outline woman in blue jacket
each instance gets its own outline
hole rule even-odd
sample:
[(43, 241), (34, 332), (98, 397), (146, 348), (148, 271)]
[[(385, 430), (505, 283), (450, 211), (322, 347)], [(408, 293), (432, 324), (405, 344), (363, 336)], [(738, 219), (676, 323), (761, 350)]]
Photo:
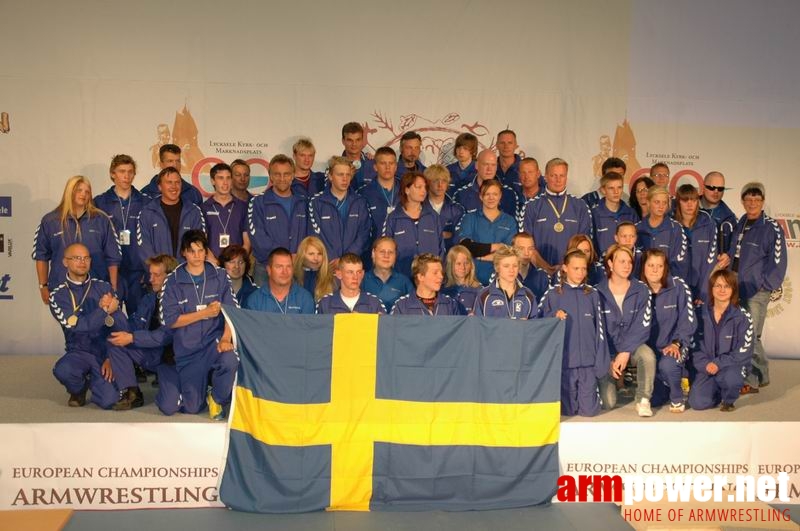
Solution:
[(735, 409), (734, 405), (744, 381), (744, 376), (750, 368), (752, 355), (754, 330), (749, 314), (739, 306), (739, 292), (736, 274), (727, 270), (719, 270), (712, 274), (709, 281), (710, 301), (701, 307), (692, 361), (697, 371), (697, 375), (689, 395), (689, 404), (694, 409), (700, 410), (715, 407), (721, 403), (720, 411), (729, 412)]
[(329, 268), (328, 256), (323, 241), (315, 236), (309, 236), (300, 241), (293, 265), (293, 275), (296, 283), (303, 287), (313, 295), (315, 301), (319, 302), (324, 296), (332, 293), (334, 289), (333, 275)]
[(644, 267), (641, 277), (646, 283), (651, 291), (654, 316), (651, 327), (649, 345), (657, 354), (657, 371), (652, 401), (653, 405), (658, 406), (670, 401), (669, 412), (682, 413), (685, 409), (681, 380), (688, 353), (697, 325), (691, 293), (686, 283), (678, 277), (670, 276), (666, 255), (658, 249), (650, 249), (644, 253)]
[(649, 338), (652, 318), (652, 310), (649, 290), (645, 284), (631, 277), (633, 266), (633, 253), (627, 248), (614, 243), (608, 250), (605, 257), (607, 271), (607, 278), (597, 285), (604, 313), (610, 351), (612, 356), (610, 375), (601, 381), (600, 389), (605, 408), (612, 409), (616, 406), (617, 392), (615, 380), (621, 378), (629, 363), (637, 367), (636, 410), (640, 417), (652, 417), (650, 402), (652, 395), (656, 369), (656, 355), (647, 344)]
[(477, 280), (483, 284), (487, 284), (494, 270), (493, 265), (493, 253), (503, 245), (511, 245), (518, 228), (516, 220), (511, 216), (499, 209), (503, 191), (502, 183), (495, 179), (490, 179), (483, 182), (479, 191), (482, 207), (464, 215), (456, 228), (456, 241), (468, 248), (475, 262)]
[(518, 278), (520, 263), (520, 257), (511, 246), (503, 245), (493, 253), (493, 263), (496, 274), (496, 280), (480, 292), (477, 297), (474, 310), (475, 316), (483, 316), (525, 320), (535, 318), (537, 313), (537, 300), (532, 291), (522, 285)]
[(584, 252), (589, 260), (589, 268), (587, 274), (587, 281), (590, 285), (595, 286), (601, 282), (606, 278), (606, 270), (602, 261), (598, 260), (598, 256), (592, 240), (588, 235), (582, 234), (576, 234), (570, 238), (567, 247), (568, 250), (573, 249), (578, 249)]
[(461, 245), (455, 245), (448, 251), (446, 261), (446, 283), (442, 291), (456, 300), (461, 306), (463, 314), (468, 315), (473, 314), (475, 300), (478, 293), (483, 287), (476, 279), (472, 257), (468, 249)]
[[(710, 275), (717, 264), (718, 260), (717, 227), (715, 222), (708, 213), (700, 209), (699, 196), (697, 189), (692, 184), (684, 184), (678, 188), (676, 196), (676, 207), (674, 215), (675, 220), (680, 224), (687, 241), (687, 252), (688, 274), (684, 279), (689, 286), (695, 303), (700, 303), (708, 298), (707, 288)], [(727, 255), (724, 262), (727, 266)]]
[(559, 284), (550, 288), (545, 294), (539, 306), (539, 316), (544, 317), (554, 317), (564, 320), (566, 325), (562, 363), (561, 400), (561, 411), (563, 415), (596, 416), (601, 408), (598, 396), (598, 380), (607, 374), (610, 361), (608, 347), (604, 332), (604, 326), (599, 294), (594, 288), (586, 284), (587, 258), (580, 250), (568, 251), (564, 259)]
[(439, 217), (425, 201), (427, 196), (428, 184), (423, 174), (415, 171), (409, 171), (402, 176), (399, 187), (400, 193), (400, 207), (395, 209), (388, 215), (384, 224), (382, 235), (391, 237), (397, 242), (397, 255), (396, 270), (410, 278), (412, 261), (417, 254), (430, 253), (440, 257), (444, 256), (444, 245)]
[(637, 245), (643, 250), (651, 248), (658, 248), (665, 252), (668, 257), (670, 268), (673, 274), (685, 279), (688, 275), (689, 262), (687, 256), (688, 242), (679, 224), (668, 216), (670, 201), (669, 193), (665, 187), (653, 186), (648, 193), (649, 214), (644, 216), (636, 225), (638, 233), (637, 238)]

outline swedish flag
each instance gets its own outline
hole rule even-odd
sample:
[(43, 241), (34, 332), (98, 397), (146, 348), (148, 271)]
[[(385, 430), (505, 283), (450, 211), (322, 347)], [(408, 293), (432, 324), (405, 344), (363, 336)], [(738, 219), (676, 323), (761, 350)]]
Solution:
[(231, 414), (227, 460), (220, 487), (221, 500), (231, 508), (254, 512), (300, 512), (318, 510), (461, 510), (517, 507), (547, 502), (555, 492), (558, 475), (559, 395), (564, 324), (554, 319), (522, 321), (460, 317), (401, 317), (354, 314), (330, 316), (286, 316), (225, 307), (225, 313), (234, 328), (241, 361)]

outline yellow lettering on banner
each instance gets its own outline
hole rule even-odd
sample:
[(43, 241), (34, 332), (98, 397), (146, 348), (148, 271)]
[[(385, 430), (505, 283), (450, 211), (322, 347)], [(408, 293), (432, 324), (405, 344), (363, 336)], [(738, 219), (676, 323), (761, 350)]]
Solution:
[(372, 492), (372, 473), (375, 442), (430, 446), (465, 445), (496, 447), (534, 447), (557, 443), (559, 434), (560, 403), (509, 404), (458, 402), (416, 402), (375, 398), (376, 382), (378, 316), (369, 314), (344, 314), (334, 316), (331, 392), (331, 401), (323, 404), (286, 404), (255, 398), (250, 390), (242, 387), (236, 387), (236, 405), (230, 428), (246, 433), (266, 444), (290, 446), (332, 445), (331, 491), (330, 510), (368, 511)]

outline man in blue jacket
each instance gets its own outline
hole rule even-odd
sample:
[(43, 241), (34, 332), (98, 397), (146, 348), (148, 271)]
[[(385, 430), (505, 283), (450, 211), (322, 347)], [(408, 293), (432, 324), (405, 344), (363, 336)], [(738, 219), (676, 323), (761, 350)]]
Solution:
[(177, 261), (170, 255), (162, 254), (147, 260), (151, 290), (144, 295), (136, 312), (130, 314), (126, 323), (121, 323), (120, 330), (110, 333), (108, 350), (112, 365), (115, 380), (119, 388), (126, 390), (122, 398), (112, 408), (116, 410), (126, 410), (143, 405), (143, 399), (134, 371), (134, 363), (146, 370), (156, 372), (159, 379), (159, 392), (156, 398), (156, 403), (160, 410), (168, 414), (174, 413), (179, 400), (174, 354), (172, 347), (172, 330), (161, 324), (159, 295), (166, 278), (177, 266)]
[(638, 214), (622, 200), (623, 190), (623, 176), (610, 170), (600, 179), (600, 190), (604, 195), (591, 210), (594, 229), (594, 246), (599, 255), (603, 256), (609, 247), (615, 243), (616, 228), (622, 222), (627, 221), (635, 223), (639, 221)]
[(742, 306), (749, 312), (756, 335), (753, 347), (752, 369), (747, 378), (745, 392), (758, 392), (759, 387), (767, 386), (770, 382), (768, 361), (761, 339), (771, 292), (781, 289), (786, 272), (788, 259), (786, 241), (782, 230), (774, 219), (764, 213), (765, 187), (761, 182), (749, 182), (742, 187), (741, 198), (745, 213), (739, 220), (732, 233), (729, 254), (733, 272), (737, 272)]
[(179, 245), (186, 232), (192, 230), (198, 230), (205, 231), (205, 224), (202, 212), (196, 204), (184, 201), (181, 196), (180, 188), (182, 179), (176, 169), (169, 167), (161, 171), (158, 176), (158, 185), (160, 193), (160, 197), (149, 202), (142, 209), (137, 228), (137, 241), (139, 248), (140, 258), (142, 262), (153, 256), (160, 254), (168, 254), (180, 260), (180, 252)]
[[(181, 165), (181, 148), (174, 144), (165, 144), (159, 148), (159, 164), (162, 171), (167, 168), (174, 168), (180, 176)], [(181, 178), (180, 197), (184, 203), (191, 203), (198, 206), (203, 202), (203, 197), (199, 190), (192, 185)], [(158, 198), (162, 193), (159, 185), (161, 171), (151, 179), (150, 183), (142, 189), (142, 193), (153, 199)]]
[(121, 260), (118, 276), (118, 292), (121, 299), (125, 301), (126, 311), (130, 314), (135, 313), (140, 300), (144, 294), (144, 284), (145, 268), (140, 256), (136, 234), (136, 229), (142, 208), (150, 199), (137, 190), (132, 184), (136, 173), (136, 162), (129, 156), (122, 153), (113, 157), (110, 167), (111, 180), (115, 184), (108, 190), (94, 198), (95, 205), (109, 216), (116, 231), (121, 251)]
[(457, 301), (441, 292), (441, 288), (444, 277), (444, 273), (441, 258), (429, 253), (423, 253), (414, 258), (411, 268), (416, 288), (409, 293), (398, 299), (392, 310), (391, 315), (427, 315), (431, 316), (444, 315), (461, 315), (460, 307)]
[(310, 199), (308, 208), (309, 228), (324, 242), (329, 260), (334, 261), (347, 252), (362, 256), (369, 246), (371, 230), (371, 223), (367, 204), (364, 198), (349, 190), (353, 174), (353, 165), (344, 157), (332, 157), (329, 163), (329, 175), (330, 187)]
[(290, 251), (282, 246), (272, 250), (266, 264), (267, 281), (247, 298), (244, 307), (251, 310), (285, 314), (315, 314), (315, 305), (313, 297), (307, 290), (293, 281), (292, 258)]
[(407, 171), (416, 171), (423, 174), (426, 167), (420, 160), (422, 141), (422, 137), (415, 131), (407, 131), (402, 136), (400, 140), (400, 158), (396, 172), (396, 178), (399, 180)]
[(391, 310), (396, 302), (401, 296), (409, 294), (415, 289), (409, 278), (394, 269), (397, 253), (397, 244), (393, 238), (384, 236), (375, 240), (372, 249), (372, 258), (373, 268), (365, 274), (362, 287), (366, 292), (376, 296), (380, 299), (386, 309)]
[(307, 203), (304, 195), (291, 189), (295, 170), (294, 161), (285, 155), (279, 154), (273, 157), (269, 164), (270, 188), (250, 201), (248, 208), (248, 233), (256, 263), (254, 278), (256, 285), (266, 284), (266, 261), (271, 252), (278, 247), (283, 247), (296, 254), (299, 243), (307, 236)]
[[(162, 291), (161, 323), (174, 330), (173, 345), (181, 400), (175, 410), (195, 414), (204, 409), (207, 402), (210, 419), (221, 420), (226, 417), (238, 361), (233, 350), (232, 333), (221, 313), (221, 304), (237, 305), (226, 271), (207, 262), (208, 243), (205, 234), (199, 230), (189, 230), (181, 240), (181, 252), (186, 261), (178, 266), (166, 279)], [(206, 394), (210, 374), (211, 390)]]
[[(476, 164), (477, 173), (473, 181), (465, 184), (456, 191), (454, 197), (454, 201), (460, 204), (466, 212), (470, 212), (480, 209), (482, 205), (480, 198), (480, 189), (482, 184), (487, 180), (497, 178), (497, 155), (492, 151), (487, 149), (480, 152), (477, 159)], [(500, 205), (501, 210), (513, 217), (517, 217), (517, 195), (511, 187), (503, 184), (503, 190)]]
[(711, 171), (705, 176), (700, 205), (702, 209), (709, 213), (714, 220), (718, 230), (718, 234), (719, 248), (722, 253), (726, 253), (730, 247), (732, 233), (737, 221), (736, 215), (733, 212), (723, 200), (725, 189), (725, 177), (720, 171)]
[(374, 163), (377, 174), (375, 179), (358, 189), (358, 193), (366, 200), (372, 222), (372, 234), (377, 235), (381, 233), (386, 216), (398, 207), (399, 197), (399, 182), (395, 175), (397, 167), (397, 156), (391, 148), (384, 146), (378, 149), (375, 154)]
[(364, 276), (363, 262), (360, 256), (353, 253), (346, 253), (337, 261), (335, 275), (339, 281), (341, 288), (323, 297), (317, 305), (317, 314), (362, 313), (369, 313), (386, 314), (385, 309), (379, 298), (360, 289)]
[(119, 309), (119, 304), (109, 283), (90, 277), (91, 257), (86, 245), (74, 243), (65, 248), (63, 261), (67, 278), (50, 293), (49, 302), (51, 313), (62, 327), (66, 342), (65, 351), (53, 367), (53, 373), (57, 380), (64, 385), (70, 396), (67, 404), (71, 407), (85, 406), (87, 391), (91, 389), (91, 401), (103, 409), (111, 408), (119, 399), (118, 387), (113, 383), (112, 361), (107, 356), (105, 341), (108, 331), (118, 321), (124, 321), (125, 316)]

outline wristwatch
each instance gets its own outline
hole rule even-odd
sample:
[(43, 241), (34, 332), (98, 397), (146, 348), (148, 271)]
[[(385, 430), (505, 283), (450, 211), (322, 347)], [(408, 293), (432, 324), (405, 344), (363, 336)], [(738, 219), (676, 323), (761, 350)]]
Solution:
[(47, 288), (48, 286), (48, 284), (46, 283), (40, 283), (39, 285), (39, 289)]

